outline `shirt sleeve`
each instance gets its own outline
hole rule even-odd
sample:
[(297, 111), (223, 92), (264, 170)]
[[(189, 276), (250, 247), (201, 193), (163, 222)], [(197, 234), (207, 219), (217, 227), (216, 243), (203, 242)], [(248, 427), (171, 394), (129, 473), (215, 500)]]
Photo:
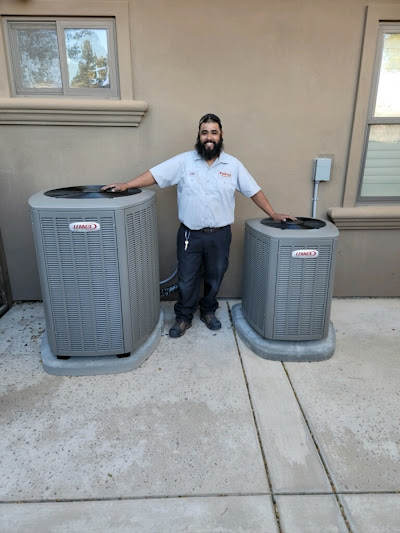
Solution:
[(238, 161), (238, 169), (237, 190), (245, 196), (249, 198), (261, 190), (261, 188), (255, 180), (240, 161)]
[(157, 183), (161, 188), (177, 184), (181, 178), (182, 174), (183, 165), (183, 161), (182, 154), (180, 154), (151, 168), (150, 171)]

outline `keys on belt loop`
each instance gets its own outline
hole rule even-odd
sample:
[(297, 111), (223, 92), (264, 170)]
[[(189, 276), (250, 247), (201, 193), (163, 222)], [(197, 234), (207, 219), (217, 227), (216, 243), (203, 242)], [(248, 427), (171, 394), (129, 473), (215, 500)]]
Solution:
[(184, 251), (186, 251), (188, 247), (189, 244), (190, 230), (185, 230), (185, 244)]

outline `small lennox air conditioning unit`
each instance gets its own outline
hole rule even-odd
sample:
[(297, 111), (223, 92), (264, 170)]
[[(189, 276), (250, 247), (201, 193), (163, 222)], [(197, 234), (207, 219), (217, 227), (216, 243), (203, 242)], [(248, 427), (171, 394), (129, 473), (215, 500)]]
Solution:
[[(253, 340), (261, 346), (259, 355), (268, 358), (268, 351), (272, 352), (272, 359), (290, 360), (290, 353), (304, 350), (305, 357), (314, 348), (327, 352), (323, 340), (327, 338), (330, 331), (330, 314), (333, 286), (333, 280), (338, 234), (337, 228), (331, 222), (314, 219), (298, 217), (297, 221), (275, 222), (270, 219), (255, 219), (246, 221), (245, 238), (243, 299), (240, 311), (240, 325), (246, 323), (246, 327), (239, 335), (253, 338), (250, 347), (254, 347)], [(333, 354), (332, 341), (330, 338), (329, 355)], [(237, 308), (232, 318), (239, 318)], [(279, 356), (287, 351), (288, 358)], [(317, 360), (317, 354), (307, 360)], [(323, 354), (322, 358), (328, 358)]]
[[(157, 344), (161, 334), (161, 320), (159, 290), (159, 268), (155, 192), (148, 190), (132, 189), (123, 193), (102, 192), (99, 185), (73, 187), (40, 192), (29, 198), (46, 321), (46, 330), (42, 344), (42, 357), (46, 371), (56, 374), (76, 375), (119, 372), (135, 368), (148, 356)], [(45, 360), (49, 353), (53, 359)]]
[(325, 338), (328, 333), (338, 230), (333, 224), (321, 220), (300, 218), (295, 222), (279, 223), (269, 219), (246, 221), (244, 265), (243, 308), (244, 315), (251, 326), (264, 337), (273, 340), (315, 340)]

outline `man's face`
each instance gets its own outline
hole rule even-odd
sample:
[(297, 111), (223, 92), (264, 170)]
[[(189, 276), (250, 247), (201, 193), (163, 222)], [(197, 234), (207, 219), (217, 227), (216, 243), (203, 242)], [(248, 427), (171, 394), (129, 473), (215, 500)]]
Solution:
[(218, 123), (214, 122), (205, 122), (201, 124), (198, 135), (196, 146), (197, 152), (205, 158), (203, 159), (209, 160), (218, 157), (222, 149), (223, 144), (222, 131)]

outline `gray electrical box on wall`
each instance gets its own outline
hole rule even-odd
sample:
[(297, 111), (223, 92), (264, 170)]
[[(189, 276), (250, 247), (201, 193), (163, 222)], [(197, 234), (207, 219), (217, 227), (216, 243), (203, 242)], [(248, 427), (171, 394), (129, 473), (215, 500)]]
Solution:
[(319, 157), (314, 160), (314, 181), (330, 181), (330, 176), (332, 163), (332, 159), (327, 157)]

